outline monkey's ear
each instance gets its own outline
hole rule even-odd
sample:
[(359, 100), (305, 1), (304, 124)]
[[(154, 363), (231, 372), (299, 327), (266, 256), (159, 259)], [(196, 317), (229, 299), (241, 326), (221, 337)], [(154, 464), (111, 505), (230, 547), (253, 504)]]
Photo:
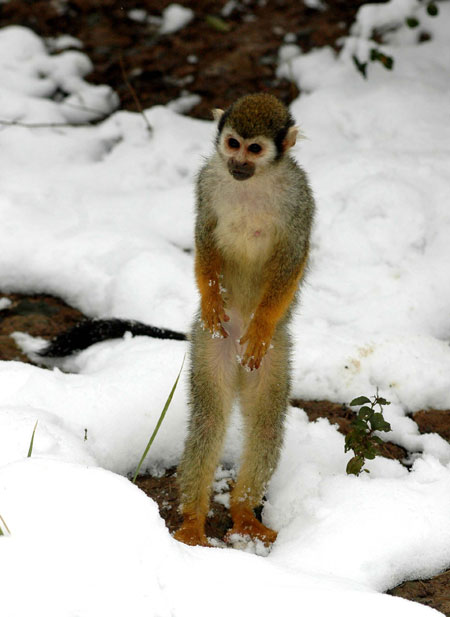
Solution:
[(295, 145), (299, 131), (299, 127), (295, 126), (291, 126), (288, 130), (288, 131), (284, 140), (283, 141), (283, 152), (285, 152)]
[(224, 112), (224, 110), (217, 108), (215, 109), (213, 109), (212, 112), (213, 117), (216, 122), (219, 122)]

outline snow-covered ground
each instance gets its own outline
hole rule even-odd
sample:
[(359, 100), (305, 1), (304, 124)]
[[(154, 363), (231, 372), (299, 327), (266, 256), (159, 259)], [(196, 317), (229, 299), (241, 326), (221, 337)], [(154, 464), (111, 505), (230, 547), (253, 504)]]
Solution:
[[(0, 514), (11, 531), (0, 538), (0, 613), (6, 617), (172, 616), (241, 615), (432, 615), (432, 609), (379, 593), (407, 578), (429, 576), (450, 565), (450, 445), (437, 435), (421, 435), (407, 412), (426, 407), (450, 408), (450, 38), (450, 5), (446, 2), (435, 20), (421, 17), (433, 39), (418, 46), (405, 28), (392, 35), (387, 52), (395, 56), (395, 72), (370, 64), (368, 81), (356, 71), (350, 55), (368, 52), (364, 32), (380, 15), (361, 13), (361, 24), (338, 58), (327, 48), (304, 56), (290, 54), (280, 70), (298, 81), (304, 93), (291, 110), (308, 139), (300, 142), (294, 154), (309, 173), (318, 203), (310, 272), (293, 325), (295, 348), (293, 395), (348, 403), (355, 395), (380, 393), (393, 403), (384, 412), (394, 431), (388, 437), (414, 453), (410, 473), (399, 462), (378, 458), (367, 463), (371, 473), (347, 477), (343, 437), (325, 420), (309, 424), (304, 411), (290, 410), (281, 461), (270, 487), (263, 519), (280, 533), (267, 557), (231, 549), (187, 547), (171, 539), (153, 502), (123, 476), (134, 471), (187, 351), (185, 343), (133, 338), (99, 344), (65, 362), (66, 373), (13, 362), (0, 362)], [(63, 128), (59, 123), (84, 121), (113, 111), (118, 101), (109, 88), (89, 85), (83, 80), (90, 63), (79, 51), (49, 57), (43, 41), (25, 28), (0, 29), (0, 120), (31, 124), (52, 123), (53, 127), (0, 126), (0, 288), (5, 291), (55, 293), (90, 315), (133, 318), (160, 326), (187, 330), (197, 302), (192, 266), (193, 182), (197, 169), (212, 147), (213, 123), (189, 119), (160, 106), (145, 112), (154, 132), (149, 133), (141, 115), (118, 111), (96, 126)], [(154, 470), (177, 464), (184, 441), (186, 416), (186, 369), (145, 466)], [(237, 463), (240, 445), (239, 416), (233, 418), (223, 461)], [(32, 458), (26, 458), (33, 428), (38, 420)], [(63, 100), (51, 100), (59, 89), (71, 94)], [(29, 348), (34, 342), (18, 337)]]

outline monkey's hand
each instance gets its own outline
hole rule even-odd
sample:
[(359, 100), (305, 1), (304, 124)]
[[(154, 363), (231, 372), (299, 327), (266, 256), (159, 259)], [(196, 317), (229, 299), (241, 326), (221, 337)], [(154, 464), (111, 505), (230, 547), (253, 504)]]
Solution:
[(204, 327), (210, 331), (214, 337), (223, 338), (227, 338), (228, 334), (221, 323), (229, 321), (229, 317), (225, 312), (223, 301), (216, 284), (211, 286), (202, 294), (201, 305), (201, 316)]
[(250, 323), (246, 332), (243, 337), (239, 341), (241, 345), (247, 344), (244, 355), (241, 362), (242, 366), (247, 367), (251, 370), (259, 369), (262, 360), (270, 348), (270, 342), (273, 336), (274, 326), (269, 322), (255, 316)]

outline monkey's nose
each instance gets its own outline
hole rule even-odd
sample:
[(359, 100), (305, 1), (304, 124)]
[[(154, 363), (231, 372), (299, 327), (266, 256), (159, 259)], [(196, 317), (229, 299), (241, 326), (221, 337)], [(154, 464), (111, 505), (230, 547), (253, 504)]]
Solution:
[(231, 160), (228, 165), (229, 171), (232, 176), (237, 180), (245, 180), (253, 176), (255, 169), (255, 167), (253, 163), (247, 161), (241, 162)]

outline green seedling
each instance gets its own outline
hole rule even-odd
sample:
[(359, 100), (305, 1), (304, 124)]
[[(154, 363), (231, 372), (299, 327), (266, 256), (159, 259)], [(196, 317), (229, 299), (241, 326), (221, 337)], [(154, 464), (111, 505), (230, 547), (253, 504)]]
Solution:
[[(350, 430), (345, 439), (345, 452), (353, 449), (354, 455), (349, 461), (346, 468), (347, 474), (359, 475), (363, 471), (369, 473), (369, 469), (363, 469), (366, 459), (374, 459), (379, 452), (379, 446), (383, 444), (383, 440), (378, 436), (374, 434), (376, 431), (383, 432), (389, 432), (391, 428), (390, 424), (383, 418), (383, 406), (391, 404), (386, 399), (379, 397), (378, 393), (370, 399), (365, 396), (360, 396), (352, 400), (349, 405), (352, 406), (361, 406), (356, 416), (352, 421), (350, 426)], [(377, 406), (380, 411), (375, 411)]]
[(184, 365), (185, 358), (184, 356), (182, 364), (175, 382), (167, 399), (154, 430), (149, 440), (141, 458), (138, 465), (135, 473), (132, 479), (132, 482), (135, 483), (138, 475), (140, 471), (141, 467), (158, 432), (166, 414), (168, 408), (171, 402), (175, 391)]

